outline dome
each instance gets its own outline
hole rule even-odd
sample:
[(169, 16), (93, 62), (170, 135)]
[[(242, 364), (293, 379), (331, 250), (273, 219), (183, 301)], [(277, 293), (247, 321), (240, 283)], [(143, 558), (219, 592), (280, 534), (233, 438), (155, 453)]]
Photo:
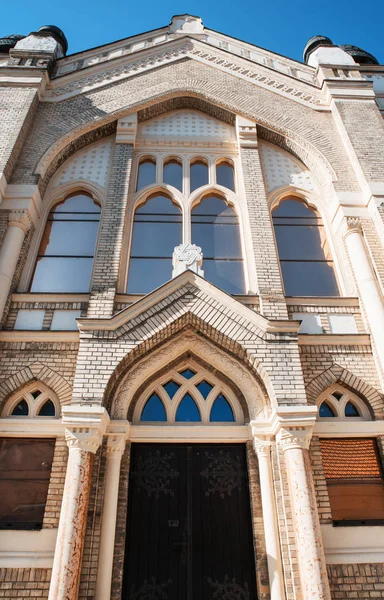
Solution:
[(46, 25), (39, 28), (37, 32), (42, 32), (51, 35), (62, 47), (64, 55), (65, 55), (68, 49), (68, 42), (64, 33), (61, 29), (56, 26), (52, 25)]
[(307, 65), (310, 54), (320, 46), (332, 46), (334, 45), (331, 39), (325, 36), (318, 35), (312, 37), (307, 43), (304, 49), (303, 56), (304, 61)]
[(379, 63), (377, 59), (373, 55), (358, 47), (353, 45), (344, 44), (339, 47), (351, 56), (357, 64), (364, 65), (371, 65), (373, 64), (378, 65)]
[(14, 48), (17, 43), (17, 42), (26, 37), (25, 35), (19, 34), (10, 34), (12, 35), (5, 36), (1, 38), (0, 39), (0, 54), (3, 53), (9, 53), (10, 49)]

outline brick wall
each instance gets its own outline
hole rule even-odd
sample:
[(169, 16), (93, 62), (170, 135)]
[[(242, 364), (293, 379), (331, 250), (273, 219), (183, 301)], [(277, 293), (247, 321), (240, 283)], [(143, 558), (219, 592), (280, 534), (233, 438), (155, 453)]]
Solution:
[(328, 565), (327, 569), (330, 583), (332, 600), (349, 600), (353, 599), (364, 600), (371, 600), (375, 598), (384, 598), (384, 564), (351, 564), (347, 565)]
[(48, 598), (49, 588), (49, 584), (51, 576), (51, 569), (33, 568), (20, 569), (14, 568), (0, 568), (0, 598), (7, 600), (14, 598), (21, 600), (26, 600), (32, 598)]

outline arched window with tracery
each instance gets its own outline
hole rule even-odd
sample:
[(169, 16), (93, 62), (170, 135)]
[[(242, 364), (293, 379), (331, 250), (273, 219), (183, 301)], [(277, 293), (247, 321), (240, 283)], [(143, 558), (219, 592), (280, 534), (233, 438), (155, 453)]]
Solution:
[(234, 170), (232, 163), (227, 160), (220, 160), (216, 165), (216, 180), (217, 184), (229, 189), (232, 191), (235, 191)]
[(206, 160), (201, 158), (196, 158), (191, 161), (190, 166), (190, 193), (197, 189), (209, 183), (209, 175), (208, 164)]
[(40, 245), (30, 288), (30, 292), (85, 292), (89, 291), (100, 218), (100, 206), (92, 197), (84, 192), (78, 192), (68, 196), (53, 207), (49, 214)]
[(217, 423), (228, 424), (244, 424), (244, 418), (242, 410), (232, 390), (226, 386), (212, 374), (193, 365), (186, 364), (179, 368), (173, 370), (163, 377), (155, 384), (149, 388), (139, 401), (135, 409), (134, 422), (139, 423), (158, 423), (179, 424), (192, 423), (210, 425)]
[(168, 196), (161, 194), (154, 194), (136, 209), (134, 218), (129, 266), (127, 293), (148, 293), (172, 278), (172, 257), (175, 246), (179, 245), (182, 240), (182, 215), (180, 207)]
[(327, 241), (323, 222), (319, 213), (314, 209), (309, 207), (305, 202), (295, 198), (286, 198), (272, 212), (275, 235), (286, 296), (339, 296), (339, 290), (335, 273), (333, 260)]
[(193, 207), (191, 215), (192, 235), (192, 242), (202, 248), (204, 259), (204, 272), (206, 279), (231, 294), (245, 294), (244, 268), (239, 219), (235, 210), (221, 197), (217, 195), (208, 195)]

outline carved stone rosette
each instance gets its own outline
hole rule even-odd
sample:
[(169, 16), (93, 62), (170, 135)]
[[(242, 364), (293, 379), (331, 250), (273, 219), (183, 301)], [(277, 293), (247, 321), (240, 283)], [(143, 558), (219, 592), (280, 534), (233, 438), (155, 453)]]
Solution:
[(186, 243), (175, 247), (173, 254), (173, 272), (172, 277), (175, 277), (187, 270), (191, 270), (202, 277), (204, 277), (204, 272), (202, 268), (203, 254), (201, 248), (193, 244)]

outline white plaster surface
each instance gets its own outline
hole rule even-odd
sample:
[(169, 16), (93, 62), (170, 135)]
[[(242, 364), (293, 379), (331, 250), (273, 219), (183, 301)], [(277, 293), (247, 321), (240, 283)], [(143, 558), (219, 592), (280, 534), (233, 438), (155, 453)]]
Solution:
[(321, 528), (327, 564), (377, 563), (384, 563), (384, 526), (337, 527), (334, 527), (330, 524), (323, 524)]
[(263, 142), (259, 144), (259, 149), (263, 171), (268, 192), (271, 192), (279, 187), (289, 185), (311, 191), (315, 189), (310, 173), (304, 165), (283, 150), (269, 143)]
[(209, 140), (232, 141), (235, 139), (235, 128), (214, 118), (193, 110), (179, 110), (167, 115), (140, 124), (138, 128), (138, 140), (148, 139), (152, 140), (156, 140), (160, 139), (165, 141), (186, 139), (187, 140), (195, 139), (201, 141)]
[(113, 146), (113, 138), (108, 138), (86, 147), (74, 155), (61, 166), (56, 175), (54, 181), (54, 187), (74, 181), (83, 180), (87, 180), (95, 183), (101, 187), (106, 186), (108, 172)]
[(352, 57), (346, 52), (340, 48), (331, 46), (329, 47), (320, 47), (310, 54), (308, 61), (308, 65), (315, 67), (321, 64), (326, 65), (330, 64), (335, 65), (352, 65), (356, 64)]
[(0, 531), (0, 568), (51, 568), (53, 563), (53, 558), (57, 534), (57, 529), (43, 529), (40, 531)]

